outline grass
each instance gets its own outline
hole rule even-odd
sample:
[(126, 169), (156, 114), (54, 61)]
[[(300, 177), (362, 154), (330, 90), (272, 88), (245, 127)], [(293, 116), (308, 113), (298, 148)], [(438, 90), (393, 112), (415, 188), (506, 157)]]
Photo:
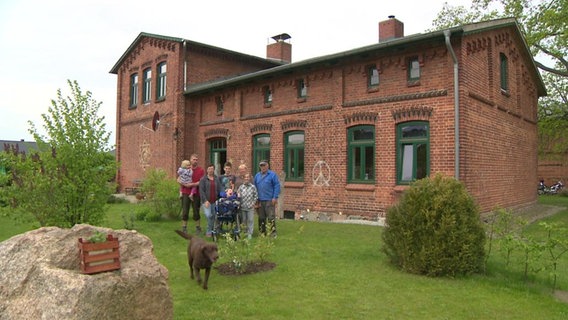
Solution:
[[(135, 228), (152, 239), (156, 257), (169, 271), (169, 285), (174, 301), (174, 319), (246, 319), (250, 318), (279, 319), (568, 319), (568, 303), (559, 301), (552, 295), (547, 274), (538, 274), (528, 282), (522, 280), (520, 264), (506, 269), (499, 254), (492, 253), (487, 274), (470, 276), (456, 279), (442, 278), (431, 278), (403, 273), (392, 267), (380, 250), (382, 227), (283, 220), (278, 221), (278, 235), (270, 260), (278, 265), (271, 271), (241, 276), (223, 276), (213, 269), (208, 292), (201, 289), (189, 276), (186, 254), (186, 241), (172, 231), (180, 226), (179, 221), (136, 222)], [(121, 214), (133, 212), (135, 204), (114, 204), (110, 208), (105, 226), (117, 229), (124, 228)], [(31, 229), (31, 225), (16, 224), (7, 218), (0, 216), (0, 241)], [(545, 220), (568, 223), (568, 198), (564, 197), (541, 198), (541, 203), (561, 206), (566, 209)], [(568, 272), (562, 272), (559, 279), (559, 288), (568, 291)], [(563, 257), (561, 267), (568, 271), (568, 257)]]

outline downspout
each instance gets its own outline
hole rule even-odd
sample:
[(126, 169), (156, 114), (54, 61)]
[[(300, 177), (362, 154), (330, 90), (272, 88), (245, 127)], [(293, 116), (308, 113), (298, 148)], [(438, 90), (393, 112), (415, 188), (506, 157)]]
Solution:
[(186, 53), (186, 41), (184, 38), (183, 43), (183, 63), (184, 61), (183, 74), (184, 79), (183, 86), (183, 92), (185, 92), (187, 88), (187, 60)]
[(459, 119), (460, 121), (459, 112), (459, 76), (458, 61), (455, 53), (452, 47), (450, 40), (451, 33), (450, 30), (444, 30), (445, 42), (448, 49), (451, 54), (454, 64), (454, 124), (455, 128), (454, 135), (455, 157), (454, 164), (455, 162), (455, 179), (459, 181), (460, 173), (460, 130)]

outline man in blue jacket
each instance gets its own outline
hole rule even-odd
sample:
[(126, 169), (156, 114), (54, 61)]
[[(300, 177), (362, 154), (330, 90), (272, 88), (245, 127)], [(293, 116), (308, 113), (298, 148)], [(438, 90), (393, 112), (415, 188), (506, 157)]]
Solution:
[(269, 165), (267, 160), (263, 160), (259, 162), (260, 171), (254, 176), (254, 185), (257, 187), (259, 204), (258, 206), (259, 222), (259, 229), (262, 234), (266, 235), (266, 221), (268, 219), (272, 226), (271, 233), (272, 237), (276, 237), (275, 209), (280, 191), (280, 184), (278, 176), (275, 172), (269, 169)]

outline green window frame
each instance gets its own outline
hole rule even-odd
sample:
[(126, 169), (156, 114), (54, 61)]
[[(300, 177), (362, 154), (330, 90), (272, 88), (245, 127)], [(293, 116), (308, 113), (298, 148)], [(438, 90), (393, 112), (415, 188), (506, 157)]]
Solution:
[(408, 75), (408, 81), (415, 81), (420, 80), (421, 73), (419, 60), (418, 57), (413, 57), (408, 59), (408, 72), (407, 77)]
[(269, 134), (258, 134), (253, 136), (253, 157), (252, 155), (253, 163), (253, 168), (259, 170), (258, 163), (262, 160), (266, 160), (270, 162), (270, 142), (271, 138)]
[(152, 97), (151, 93), (152, 73), (151, 68), (148, 68), (143, 71), (143, 103), (148, 103), (151, 101)]
[(167, 67), (166, 62), (161, 62), (163, 63), (158, 64), (157, 71), (157, 100), (161, 100), (165, 99), (166, 95), (167, 73)]
[(222, 174), (222, 170), (224, 170), (223, 165), (227, 161), (226, 157), (227, 153), (227, 142), (225, 138), (216, 138), (209, 140), (209, 151), (210, 159), (209, 163), (215, 164), (215, 174), (218, 175)]
[(376, 66), (377, 65), (372, 65), (367, 68), (367, 82), (368, 88), (374, 88), (378, 86), (380, 81), (379, 76), (379, 71)]
[(135, 73), (130, 76), (130, 107), (131, 109), (136, 108), (136, 107), (138, 103), (138, 75), (139, 74)]
[(507, 56), (503, 53), (500, 53), (500, 83), (501, 89), (507, 91), (509, 90), (508, 81), (508, 60)]
[(348, 128), (347, 134), (348, 150), (348, 169), (347, 178), (348, 182), (365, 183), (375, 183), (375, 127), (370, 125), (361, 125)]
[(430, 141), (429, 123), (425, 121), (413, 121), (397, 124), (396, 144), (397, 158), (397, 183), (402, 184), (408, 184), (413, 181), (421, 179), (429, 175), (430, 167)]
[(303, 181), (304, 177), (305, 168), (304, 164), (305, 144), (305, 135), (304, 131), (291, 131), (284, 134), (285, 147), (284, 145), (285, 155), (284, 164), (286, 175), (286, 181)]
[(296, 81), (297, 89), (297, 97), (300, 98), (306, 98), (307, 96), (307, 87), (304, 79), (299, 79)]

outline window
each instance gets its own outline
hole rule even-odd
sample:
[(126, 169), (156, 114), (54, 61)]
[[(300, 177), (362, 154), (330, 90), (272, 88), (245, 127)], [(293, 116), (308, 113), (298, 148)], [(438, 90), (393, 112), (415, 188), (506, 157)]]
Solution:
[(300, 98), (306, 98), (307, 96), (307, 87), (305, 82), (304, 79), (300, 79), (296, 81), (297, 89), (297, 97)]
[(295, 181), (303, 181), (304, 175), (304, 132), (300, 131), (293, 131), (285, 134), (285, 157), (284, 161), (286, 176), (286, 180)]
[(165, 62), (158, 64), (157, 73), (157, 99), (160, 100), (165, 99), (166, 95), (166, 64)]
[(348, 129), (348, 182), (367, 183), (374, 182), (375, 176), (375, 130), (373, 126), (357, 126)]
[(264, 96), (264, 103), (268, 105), (270, 105), (272, 102), (272, 91), (269, 86), (265, 86), (263, 90)]
[(138, 102), (138, 74), (132, 74), (130, 78), (130, 108), (134, 108), (137, 106)]
[(227, 161), (227, 150), (226, 152), (227, 147), (225, 138), (214, 138), (209, 141), (209, 145), (210, 163), (215, 164), (215, 174), (218, 175), (222, 174), (223, 166)]
[(262, 160), (266, 160), (270, 162), (270, 135), (266, 134), (260, 134), (253, 137), (253, 168), (256, 168), (257, 172), (259, 170), (258, 163)]
[(408, 80), (411, 81), (416, 81), (420, 79), (420, 64), (417, 56), (409, 59), (408, 64)]
[(508, 83), (508, 60), (505, 54), (501, 53), (500, 54), (500, 81), (501, 89), (507, 91), (509, 90)]
[(149, 103), (151, 99), (152, 98), (151, 93), (152, 72), (150, 68), (143, 70), (143, 79), (144, 83), (143, 86), (143, 103)]
[(379, 71), (376, 66), (377, 65), (373, 65), (368, 67), (367, 71), (368, 87), (370, 88), (377, 87), (379, 84)]
[(216, 98), (215, 96), (216, 107), (216, 111), (217, 115), (221, 115), (222, 114), (224, 109), (224, 105), (223, 98), (221, 96), (217, 96)]
[(406, 184), (416, 180), (421, 179), (429, 175), (429, 122), (408, 122), (397, 125), (397, 183)]

